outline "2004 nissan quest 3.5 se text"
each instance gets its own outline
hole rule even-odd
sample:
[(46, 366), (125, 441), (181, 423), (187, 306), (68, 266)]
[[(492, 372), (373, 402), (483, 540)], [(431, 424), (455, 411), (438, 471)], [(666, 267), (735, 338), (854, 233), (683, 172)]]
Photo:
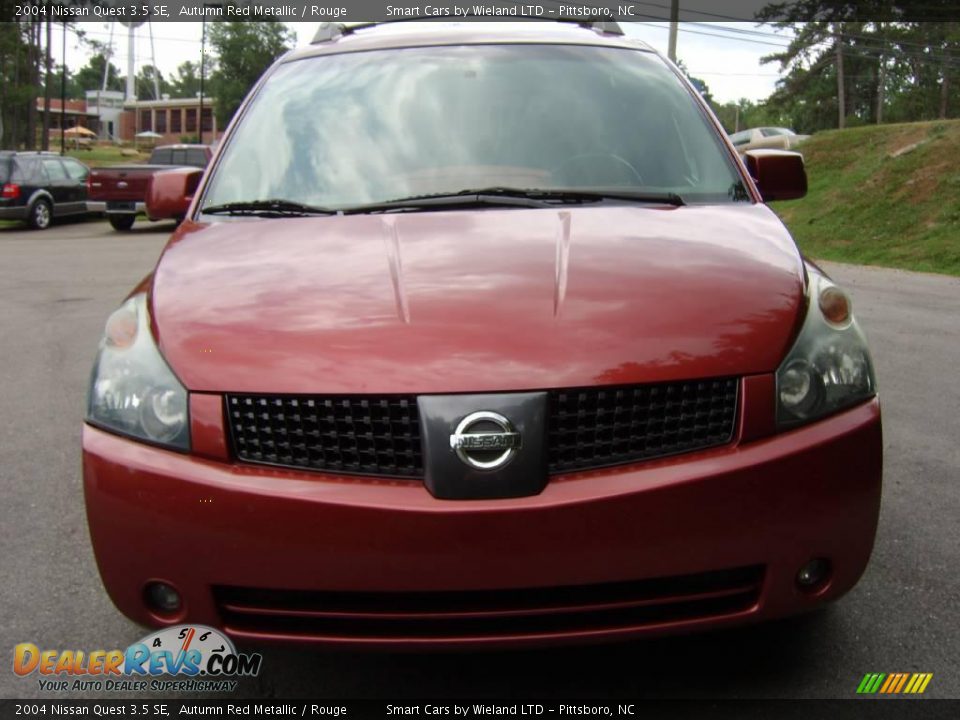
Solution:
[(204, 623), (237, 638), (386, 648), (501, 647), (596, 641), (734, 625), (815, 609), (851, 590), (865, 569), (873, 546), (881, 495), (881, 419), (870, 355), (846, 293), (803, 257), (765, 200), (798, 198), (807, 191), (802, 156), (777, 150), (750, 151), (741, 162), (707, 105), (672, 64), (610, 23), (517, 23), (323, 25), (314, 44), (280, 58), (250, 93), (206, 171), (183, 169), (155, 177), (153, 203), (193, 201), (153, 270), (108, 319), (93, 372), (83, 435), (83, 468), (90, 532), (104, 586), (119, 610), (142, 624)]

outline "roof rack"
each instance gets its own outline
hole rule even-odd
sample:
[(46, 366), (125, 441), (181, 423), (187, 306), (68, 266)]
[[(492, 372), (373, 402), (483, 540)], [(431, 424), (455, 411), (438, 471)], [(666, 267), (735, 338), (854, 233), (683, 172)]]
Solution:
[[(358, 30), (397, 23), (418, 21), (422, 22), (445, 21), (449, 22), (449, 18), (429, 18), (416, 17), (412, 18), (403, 18), (386, 21), (379, 21), (356, 23), (348, 26), (343, 23), (325, 22), (321, 24), (311, 43), (316, 44), (335, 41), (344, 36), (352, 34)], [(583, 18), (569, 18), (565, 17), (551, 18), (523, 15), (513, 16), (519, 19), (526, 19), (574, 24), (594, 31), (601, 34), (618, 35), (625, 35), (622, 29), (617, 21)], [(467, 17), (482, 17), (468, 14)]]

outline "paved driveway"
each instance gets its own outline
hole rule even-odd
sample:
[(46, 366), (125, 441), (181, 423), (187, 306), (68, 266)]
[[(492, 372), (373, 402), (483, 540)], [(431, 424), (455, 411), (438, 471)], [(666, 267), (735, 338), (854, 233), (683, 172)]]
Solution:
[[(861, 584), (841, 602), (817, 615), (748, 629), (590, 649), (446, 656), (330, 655), (302, 649), (265, 649), (263, 676), (240, 687), (245, 696), (311, 695), (338, 698), (504, 696), (850, 697), (865, 672), (921, 671), (934, 673), (927, 695), (960, 698), (960, 545), (957, 521), (960, 516), (960, 381), (960, 279), (827, 264), (828, 270), (851, 290), (858, 313), (872, 342), (883, 402), (886, 457), (884, 501), (875, 555)], [(39, 696), (36, 679), (17, 679), (9, 670), (14, 643), (29, 641), (46, 648), (103, 649), (123, 647), (145, 634), (114, 609), (101, 588), (88, 540), (82, 501), (79, 440), (87, 378), (104, 318), (154, 263), (171, 226), (143, 224), (129, 234), (117, 234), (103, 221), (62, 225), (41, 234), (0, 228), (0, 519), (4, 584), (0, 590), (0, 693), (2, 697)]]

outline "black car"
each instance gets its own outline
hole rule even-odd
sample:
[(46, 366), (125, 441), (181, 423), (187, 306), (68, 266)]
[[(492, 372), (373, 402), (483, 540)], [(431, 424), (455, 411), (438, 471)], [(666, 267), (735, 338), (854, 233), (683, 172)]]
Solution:
[(0, 183), (2, 187), (0, 198), (0, 219), (24, 220), (33, 229), (46, 229), (51, 223), (51, 219), (87, 213), (87, 178), (90, 168), (75, 159), (48, 152), (21, 152), (5, 151), (0, 153)]

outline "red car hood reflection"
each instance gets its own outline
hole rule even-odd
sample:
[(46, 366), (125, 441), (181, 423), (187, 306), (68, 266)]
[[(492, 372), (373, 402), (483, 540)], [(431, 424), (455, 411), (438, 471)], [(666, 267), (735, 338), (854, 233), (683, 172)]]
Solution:
[(152, 299), (155, 329), (163, 355), (190, 390), (280, 393), (454, 393), (638, 383), (770, 372), (777, 367), (792, 340), (803, 295), (803, 267), (796, 247), (775, 215), (762, 204), (700, 207), (597, 206), (565, 210), (485, 210), (223, 222), (209, 225), (184, 223), (165, 250), (154, 274)]

